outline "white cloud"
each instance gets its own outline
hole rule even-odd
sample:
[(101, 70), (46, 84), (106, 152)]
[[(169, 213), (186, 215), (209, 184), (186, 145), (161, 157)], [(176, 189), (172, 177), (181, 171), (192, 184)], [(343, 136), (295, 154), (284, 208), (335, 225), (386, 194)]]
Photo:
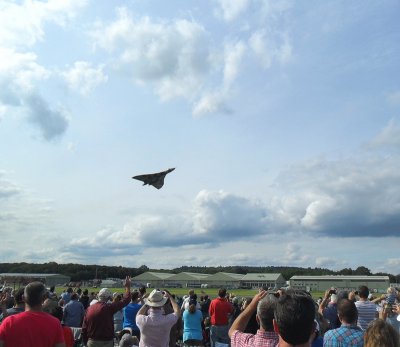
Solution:
[(63, 134), (68, 127), (69, 121), (68, 111), (67, 113), (63, 108), (51, 108), (48, 104), (40, 95), (33, 93), (25, 98), (24, 105), (26, 105), (30, 112), (29, 117), (30, 122), (38, 128), (43, 138), (48, 141), (55, 139)]
[(229, 22), (234, 20), (238, 17), (245, 11), (246, 11), (251, 1), (249, 0), (237, 0), (233, 1), (229, 0), (217, 0), (218, 4), (220, 8), (216, 11), (216, 15), (222, 17), (225, 21)]
[(239, 70), (239, 66), (245, 52), (246, 47), (243, 42), (240, 41), (234, 44), (230, 44), (226, 45), (225, 50), (225, 55), (224, 78), (224, 89), (227, 90), (231, 87), (237, 76)]
[(7, 47), (31, 47), (38, 41), (43, 40), (46, 22), (51, 22), (60, 25), (64, 25), (67, 21), (76, 16), (77, 12), (86, 5), (87, 0), (59, 0), (37, 1), (33, 0), (23, 1), (20, 5), (14, 1), (6, 0), (0, 1), (0, 46)]
[(105, 83), (109, 78), (103, 73), (104, 65), (101, 65), (96, 68), (91, 66), (93, 65), (89, 62), (83, 61), (78, 61), (73, 64), (73, 66), (61, 73), (68, 85), (71, 90), (76, 91), (84, 95), (88, 94), (95, 88), (102, 83)]
[(249, 40), (249, 45), (255, 54), (259, 61), (261, 65), (264, 69), (270, 68), (275, 61), (281, 64), (284, 64), (290, 61), (292, 53), (292, 46), (291, 46), (288, 34), (282, 33), (274, 33), (276, 34), (269, 33), (264, 29), (256, 31), (252, 34)]
[(137, 82), (146, 83), (153, 83), (157, 92), (161, 99), (166, 100), (176, 97), (182, 97), (191, 98), (200, 89), (209, 70), (207, 34), (202, 26), (195, 22), (181, 19), (170, 22), (158, 21), (152, 21), (148, 16), (135, 20), (126, 9), (120, 8), (118, 12), (118, 18), (110, 24), (99, 24), (92, 34), (97, 46), (111, 52), (116, 52), (118, 58), (113, 67), (125, 72)]

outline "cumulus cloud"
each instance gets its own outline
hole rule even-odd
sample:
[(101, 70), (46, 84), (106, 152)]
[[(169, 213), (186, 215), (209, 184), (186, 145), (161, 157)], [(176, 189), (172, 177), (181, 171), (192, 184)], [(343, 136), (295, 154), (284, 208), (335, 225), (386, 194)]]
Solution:
[(44, 99), (40, 95), (34, 94), (30, 94), (24, 101), (24, 103), (28, 108), (30, 112), (29, 118), (30, 122), (36, 126), (40, 130), (41, 134), (45, 140), (52, 140), (58, 137), (63, 134), (66, 130), (68, 126), (68, 116), (66, 111), (62, 109), (52, 109)]
[(66, 112), (60, 109), (51, 108), (47, 101), (38, 93), (36, 83), (47, 79), (50, 75), (49, 71), (37, 63), (37, 56), (33, 53), (22, 53), (6, 48), (0, 48), (0, 104), (4, 107), (17, 107), (25, 114), (32, 124), (37, 127), (45, 140), (51, 140), (63, 134), (66, 130), (68, 126), (68, 118)]
[(229, 0), (217, 0), (219, 7), (215, 12), (218, 17), (222, 17), (225, 21), (229, 22), (234, 20), (248, 8), (251, 2), (250, 0), (237, 0), (233, 1)]
[(152, 20), (148, 17), (134, 18), (126, 8), (119, 8), (116, 20), (108, 24), (99, 23), (92, 33), (96, 47), (106, 50), (117, 57), (113, 64), (114, 68), (123, 72), (141, 85), (146, 84), (153, 86), (156, 93), (163, 101), (179, 97), (185, 98), (193, 104), (193, 116), (200, 116), (207, 113), (225, 113), (231, 111), (227, 105), (232, 87), (240, 71), (240, 65), (246, 50), (246, 44), (241, 41), (224, 43), (218, 48), (211, 42), (208, 32), (197, 22), (184, 19), (177, 19), (173, 21)]
[(180, 19), (171, 22), (161, 21), (153, 21), (148, 17), (134, 19), (125, 8), (119, 8), (115, 22), (107, 24), (101, 23), (92, 33), (95, 40), (96, 46), (117, 54), (118, 58), (114, 66), (128, 74), (137, 82), (154, 83), (156, 91), (163, 100), (181, 96), (190, 98), (202, 84), (209, 67), (208, 57), (209, 53), (208, 47), (207, 34), (203, 27), (196, 22)]
[(95, 88), (102, 83), (105, 83), (109, 78), (103, 73), (104, 65), (100, 65), (96, 68), (91, 66), (93, 65), (89, 62), (83, 61), (78, 61), (73, 64), (73, 66), (61, 73), (67, 84), (71, 90), (76, 91), (84, 95), (88, 94)]
[(87, 1), (73, 0), (25, 1), (21, 3), (5, 0), (0, 3), (0, 110), (4, 117), (5, 111), (11, 107), (17, 107), (24, 113), (28, 114), (28, 118), (32, 124), (38, 126), (44, 139), (50, 140), (64, 133), (67, 128), (68, 122), (64, 112), (50, 108), (49, 103), (43, 96), (39, 96), (38, 83), (43, 81), (51, 75), (50, 71), (39, 64), (37, 54), (28, 51), (39, 41), (45, 38), (45, 25), (51, 22), (62, 27), (76, 16), (80, 10), (86, 5)]
[(199, 192), (194, 200), (191, 211), (183, 215), (179, 214), (168, 216), (138, 216), (132, 221), (125, 224), (120, 230), (110, 226), (97, 232), (95, 237), (75, 238), (68, 247), (70, 251), (82, 248), (90, 248), (94, 254), (101, 253), (105, 249), (111, 248), (116, 252), (122, 251), (129, 252), (133, 249), (138, 251), (146, 247), (170, 247), (196, 245), (202, 244), (214, 247), (228, 239), (236, 240), (263, 234), (265, 229), (265, 209), (257, 202), (238, 196), (221, 191), (213, 192), (204, 190)]
[(59, 25), (65, 25), (66, 22), (75, 17), (79, 10), (86, 5), (87, 0), (67, 0), (29, 1), (23, 1), (21, 4), (11, 0), (2, 0), (0, 4), (0, 46), (7, 47), (31, 47), (38, 41), (43, 40), (44, 36), (44, 25), (50, 21)]

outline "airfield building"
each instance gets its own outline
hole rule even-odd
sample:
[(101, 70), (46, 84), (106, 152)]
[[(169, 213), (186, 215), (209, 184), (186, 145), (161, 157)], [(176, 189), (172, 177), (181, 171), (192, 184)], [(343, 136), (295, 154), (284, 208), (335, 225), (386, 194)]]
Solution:
[(339, 290), (357, 290), (360, 285), (365, 285), (372, 291), (381, 292), (385, 292), (390, 284), (388, 276), (351, 276), (329, 275), (324, 276), (294, 276), (290, 278), (289, 283), (290, 287), (294, 289), (299, 289), (308, 290), (312, 292), (319, 291), (319, 292), (324, 291), (333, 287)]

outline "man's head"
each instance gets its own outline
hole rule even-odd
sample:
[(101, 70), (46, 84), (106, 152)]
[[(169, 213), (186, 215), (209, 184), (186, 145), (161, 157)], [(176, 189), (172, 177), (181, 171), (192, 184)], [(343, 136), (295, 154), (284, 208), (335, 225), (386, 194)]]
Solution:
[(68, 287), (67, 292), (68, 293), (70, 293), (70, 295), (73, 291), (72, 287)]
[(104, 302), (106, 302), (112, 299), (112, 295), (111, 291), (107, 288), (102, 288), (99, 292), (98, 297), (99, 301)]
[(24, 288), (22, 287), (23, 288), (19, 288), (16, 292), (14, 297), (14, 301), (16, 305), (24, 303)]
[(158, 308), (164, 306), (168, 299), (168, 298), (164, 296), (164, 293), (159, 290), (155, 289), (149, 294), (149, 295), (145, 302), (145, 304), (149, 306), (154, 308)]
[(278, 300), (273, 294), (268, 294), (267, 296), (258, 303), (257, 310), (257, 317), (256, 315), (257, 320), (262, 328), (266, 331), (274, 331), (273, 326), (274, 312), (276, 304)]
[(338, 304), (337, 308), (339, 319), (345, 323), (350, 324), (356, 324), (357, 322), (358, 316), (358, 312), (356, 307), (353, 301), (346, 299), (341, 299)]
[(333, 303), (337, 303), (338, 299), (338, 298), (337, 294), (331, 294), (330, 298), (330, 302)]
[(359, 294), (360, 298), (364, 299), (368, 299), (369, 294), (369, 290), (367, 286), (360, 286), (359, 289)]
[(78, 294), (77, 293), (73, 293), (71, 296), (71, 300), (78, 300), (79, 298)]
[(224, 288), (220, 288), (218, 292), (218, 296), (221, 298), (225, 298), (226, 296), (226, 289)]
[(315, 323), (314, 321), (316, 312), (315, 305), (311, 297), (307, 295), (297, 294), (291, 294), (293, 295), (286, 294), (279, 298), (276, 304), (274, 316), (274, 329), (285, 342), (292, 345), (305, 344), (311, 339), (311, 335), (315, 332)]
[(134, 303), (138, 300), (139, 296), (140, 295), (138, 291), (133, 291), (131, 297), (131, 302)]
[(24, 292), (24, 300), (26, 304), (30, 307), (36, 307), (41, 306), (46, 293), (46, 289), (42, 282), (31, 282), (25, 287)]

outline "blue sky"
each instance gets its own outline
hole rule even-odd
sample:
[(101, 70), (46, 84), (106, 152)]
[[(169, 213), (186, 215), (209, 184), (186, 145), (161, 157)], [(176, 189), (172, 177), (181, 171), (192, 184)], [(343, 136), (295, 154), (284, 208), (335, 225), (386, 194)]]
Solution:
[[(3, 0), (0, 4), (0, 214), (0, 262), (45, 262), (49, 261), (168, 268), (184, 265), (287, 265), (335, 268), (366, 266), (373, 271), (399, 272), (400, 216), (400, 26), (398, 1), (263, 1), (259, 0), (167, 1), (141, 0), (122, 1), (66, 0), (30, 1)], [(164, 187), (160, 191), (130, 178), (135, 175), (161, 171), (171, 167), (177, 168), (167, 176)]]

